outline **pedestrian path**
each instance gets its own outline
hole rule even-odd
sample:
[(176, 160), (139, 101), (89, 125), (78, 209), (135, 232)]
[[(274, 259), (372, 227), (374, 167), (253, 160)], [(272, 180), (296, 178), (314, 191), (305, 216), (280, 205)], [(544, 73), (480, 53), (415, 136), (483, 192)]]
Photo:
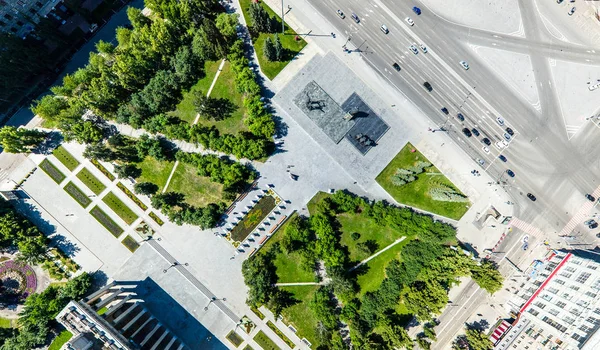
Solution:
[(388, 250), (397, 244), (403, 241), (406, 237), (407, 236), (403, 236), (384, 248), (379, 251), (378, 252), (363, 260), (359, 263), (350, 269), (349, 272), (350, 272), (356, 269), (379, 255)]
[[(559, 235), (564, 236), (569, 235), (578, 224), (583, 222), (588, 216), (590, 210), (596, 205), (597, 201), (591, 202), (593, 201), (586, 201), (580, 208), (567, 224), (561, 231)], [(600, 195), (600, 187), (599, 185), (592, 194), (593, 197), (598, 198)]]
[(510, 220), (509, 225), (522, 231), (532, 236), (539, 237), (537, 238), (541, 238), (544, 236), (544, 232), (536, 227), (534, 225), (519, 219), (515, 217), (513, 217), (511, 221)]

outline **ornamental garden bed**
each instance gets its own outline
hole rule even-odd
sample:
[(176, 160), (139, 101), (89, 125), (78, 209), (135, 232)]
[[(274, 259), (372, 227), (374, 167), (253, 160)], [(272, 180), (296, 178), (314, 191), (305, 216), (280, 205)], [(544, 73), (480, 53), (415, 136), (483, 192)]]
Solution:
[(261, 347), (265, 350), (280, 350), (279, 346), (272, 340), (271, 340), (262, 330), (258, 332), (254, 338), (254, 341)]
[(109, 192), (106, 196), (104, 196), (102, 200), (120, 217), (130, 226), (138, 217), (134, 212), (113, 193)]
[(123, 239), (122, 243), (127, 249), (133, 253), (134, 252), (140, 247), (139, 243), (129, 235), (128, 235)]
[(148, 207), (133, 193), (122, 183), (118, 181), (117, 186), (117, 187), (123, 192), (139, 207), (144, 211), (148, 209)]
[(116, 237), (119, 237), (123, 233), (123, 229), (116, 223), (101, 209), (97, 206), (90, 210), (90, 214), (103, 226), (112, 234)]
[(77, 174), (77, 178), (85, 184), (94, 194), (98, 195), (107, 187), (103, 183), (86, 168), (84, 168)]
[(115, 176), (102, 165), (98, 160), (92, 159), (91, 162), (94, 166), (100, 170), (110, 181), (114, 181), (115, 180)]
[(164, 223), (164, 221), (155, 213), (151, 211), (148, 215), (149, 215), (149, 217), (153, 219), (159, 226), (162, 226)]
[(58, 168), (47, 159), (44, 159), (39, 165), (40, 168), (50, 177), (58, 184), (60, 184), (66, 177)]
[(263, 221), (276, 206), (276, 201), (274, 197), (269, 195), (264, 195), (259, 201), (249, 212), (232, 230), (230, 234), (233, 242), (241, 242)]
[(33, 270), (29, 265), (12, 260), (8, 260), (1, 264), (0, 265), (0, 278), (1, 282), (0, 291), (0, 298), (8, 301), (16, 299), (20, 301), (25, 299), (29, 295), (35, 292), (37, 287), (37, 281), (36, 276)]
[(53, 151), (53, 155), (64, 165), (71, 171), (75, 170), (80, 163), (77, 159), (73, 156), (62, 146), (59, 147)]
[(92, 202), (90, 198), (77, 187), (73, 182), (69, 182), (64, 188), (65, 191), (77, 202), (84, 208), (86, 208)]

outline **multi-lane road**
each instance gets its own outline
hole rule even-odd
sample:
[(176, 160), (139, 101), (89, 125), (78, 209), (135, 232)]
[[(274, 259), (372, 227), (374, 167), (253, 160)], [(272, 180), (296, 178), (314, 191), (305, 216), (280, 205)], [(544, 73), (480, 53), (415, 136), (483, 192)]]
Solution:
[[(594, 191), (600, 184), (600, 147), (595, 146), (600, 130), (590, 122), (574, 138), (569, 138), (550, 67), (550, 59), (593, 65), (600, 64), (597, 49), (556, 41), (546, 30), (533, 2), (518, 1), (525, 37), (513, 36), (470, 28), (446, 21), (443, 13), (435, 14), (418, 1), (398, 3), (387, 0), (307, 0), (318, 12), (337, 28), (338, 35), (343, 35), (352, 54), (359, 54), (395, 88), (416, 104), (437, 128), (437, 132), (447, 132), (474, 161), (473, 166), (478, 168), (478, 159), (485, 162), (481, 167), (501, 183), (514, 202), (514, 214), (522, 222), (535, 226), (535, 232), (545, 233), (532, 238), (534, 245), (548, 238), (554, 243), (560, 233), (571, 235), (571, 230), (582, 221), (588, 204), (583, 195)], [(531, 63), (533, 76), (539, 102), (531, 103), (507, 85), (497, 73), (477, 56), (472, 47), (485, 47), (528, 55)], [(453, 322), (437, 345), (441, 348), (448, 343), (467, 317), (469, 308), (485, 300), (485, 293), (470, 285), (457, 301), (462, 307), (449, 308), (440, 319)], [(499, 248), (513, 261), (519, 262), (529, 253), (520, 249), (523, 233), (515, 229)], [(568, 242), (572, 244), (585, 244), (585, 248), (593, 248), (594, 237), (588, 232)], [(515, 131), (507, 147), (495, 147), (496, 142), (503, 140), (506, 126)], [(413, 44), (427, 46), (428, 52), (413, 53), (408, 47)], [(463, 128), (477, 129), (481, 135), (468, 137), (463, 134)], [(513, 268), (503, 259), (501, 269), (505, 272)], [(413, 5), (420, 7), (423, 14), (417, 15), (412, 10)], [(466, 70), (458, 63), (463, 60), (469, 63), (470, 69)], [(538, 199), (534, 202), (527, 198), (526, 193), (533, 193)], [(433, 88), (431, 92), (424, 88), (423, 82), (429, 82)], [(350, 17), (353, 12), (361, 19), (358, 24)], [(382, 23), (390, 30), (386, 35), (380, 29)], [(489, 147), (482, 143), (484, 136), (492, 142)], [(344, 20), (337, 15), (338, 8), (346, 14)], [(516, 174), (514, 178), (505, 174), (509, 168)], [(405, 17), (412, 17), (414, 27), (407, 23)], [(396, 62), (402, 69), (398, 72), (391, 66)], [(499, 154), (505, 155), (507, 163), (498, 159)], [(465, 116), (463, 122), (457, 118), (458, 112)], [(501, 126), (497, 121), (498, 116), (506, 122)], [(448, 116), (440, 110), (444, 107), (449, 110)]]

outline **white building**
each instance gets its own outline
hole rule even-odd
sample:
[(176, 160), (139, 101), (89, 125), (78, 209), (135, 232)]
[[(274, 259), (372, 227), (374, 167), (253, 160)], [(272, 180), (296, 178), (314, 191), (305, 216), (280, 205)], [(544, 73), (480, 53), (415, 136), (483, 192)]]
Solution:
[(516, 298), (511, 302), (515, 310), (520, 316), (514, 325), (495, 346), (496, 350), (513, 349), (600, 349), (600, 332), (596, 332), (600, 325), (600, 255), (581, 251), (561, 252), (552, 250), (542, 262), (537, 260), (526, 280), (516, 292)]

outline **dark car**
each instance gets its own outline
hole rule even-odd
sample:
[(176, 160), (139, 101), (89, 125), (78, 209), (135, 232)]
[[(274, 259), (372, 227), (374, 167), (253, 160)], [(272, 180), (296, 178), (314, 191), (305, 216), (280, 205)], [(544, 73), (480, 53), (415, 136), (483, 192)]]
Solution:
[(412, 8), (413, 12), (414, 12), (418, 15), (422, 14), (421, 13), (421, 9), (415, 6), (415, 7)]
[(471, 131), (467, 128), (463, 128), (462, 130), (463, 134), (467, 137), (471, 137), (472, 136)]
[(591, 196), (593, 195), (587, 194), (586, 193), (585, 198), (593, 202), (596, 200), (595, 197)]
[(441, 110), (444, 114), (448, 115), (449, 113), (448, 109), (446, 107), (442, 107), (444, 108), (441, 108)]
[(509, 169), (505, 172), (511, 177), (515, 177), (515, 173), (511, 170)]
[(532, 201), (536, 201), (537, 198), (532, 194), (531, 193), (527, 193), (527, 197)]
[(401, 72), (401, 67), (396, 63), (394, 62), (392, 65), (395, 70), (399, 72), (400, 70)]
[(479, 135), (480, 137), (480, 134), (478, 130), (474, 128), (472, 129), (471, 130), (473, 134), (474, 135), (478, 137)]
[(507, 158), (505, 156), (501, 155), (498, 156), (498, 157), (501, 161), (506, 162), (507, 162)]
[(489, 146), (491, 145), (491, 141), (487, 138), (483, 138), (482, 141), (483, 143)]
[(352, 13), (351, 16), (353, 20), (357, 23), (361, 22), (360, 21), (359, 17), (354, 13)]
[[(428, 82), (424, 82), (423, 85), (430, 93), (433, 90), (431, 84)], [(447, 112), (446, 114), (448, 114)]]
[(507, 133), (511, 136), (514, 136), (514, 132), (511, 128), (507, 128), (505, 129)]
[(594, 222), (588, 226), (590, 229), (594, 229), (598, 227), (598, 223), (596, 222)]
[(459, 114), (458, 112), (457, 117), (460, 121), (464, 121), (465, 120), (464, 116), (460, 113)]

